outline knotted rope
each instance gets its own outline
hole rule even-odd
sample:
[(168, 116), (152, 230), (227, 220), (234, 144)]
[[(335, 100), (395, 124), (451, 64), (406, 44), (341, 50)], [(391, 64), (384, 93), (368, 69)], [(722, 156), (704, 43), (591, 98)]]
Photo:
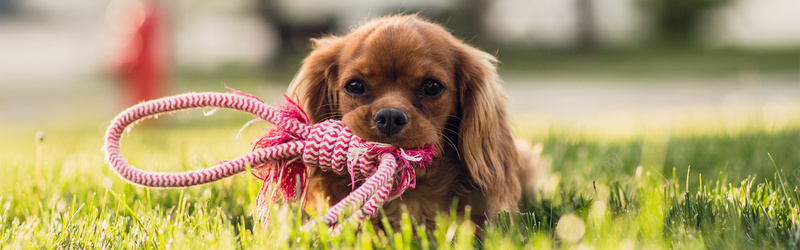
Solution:
[[(106, 131), (104, 148), (105, 160), (120, 177), (134, 184), (148, 187), (165, 188), (187, 187), (216, 181), (245, 171), (248, 164), (253, 167), (253, 174), (264, 182), (256, 202), (258, 206), (257, 213), (268, 211), (267, 201), (276, 200), (278, 191), (285, 200), (297, 196), (296, 189), (304, 193), (307, 180), (307, 170), (314, 167), (342, 175), (349, 173), (354, 184), (363, 181), (359, 187), (328, 210), (323, 217), (325, 225), (332, 226), (338, 224), (338, 216), (346, 209), (359, 208), (346, 221), (359, 224), (366, 218), (372, 217), (383, 204), (401, 195), (405, 189), (415, 187), (414, 166), (424, 167), (431, 162), (435, 150), (431, 144), (418, 149), (404, 149), (385, 144), (365, 141), (355, 135), (340, 121), (331, 120), (311, 125), (307, 116), (298, 106), (287, 97), (281, 109), (274, 108), (253, 96), (234, 90), (234, 93), (188, 93), (140, 103), (125, 110), (113, 120)], [(274, 129), (254, 142), (252, 152), (232, 160), (226, 161), (205, 169), (174, 173), (149, 172), (138, 169), (127, 163), (120, 153), (120, 140), (126, 128), (137, 121), (148, 117), (180, 110), (201, 107), (229, 108), (247, 112), (275, 125)], [(338, 226), (332, 232), (337, 232), (342, 228)], [(309, 226), (315, 221), (311, 220), (305, 226)]]

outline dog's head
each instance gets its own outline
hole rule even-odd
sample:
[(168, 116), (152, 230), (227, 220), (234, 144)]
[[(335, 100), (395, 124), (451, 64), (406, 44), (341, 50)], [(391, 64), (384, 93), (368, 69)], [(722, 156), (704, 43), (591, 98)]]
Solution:
[(516, 174), (509, 170), (517, 160), (506, 117), (506, 96), (499, 84), (494, 65), (494, 57), (470, 46), (455, 38), (441, 26), (425, 21), (414, 15), (401, 15), (377, 19), (367, 23), (345, 36), (316, 39), (314, 49), (304, 61), (302, 68), (290, 86), (290, 95), (299, 97), (301, 104), (315, 122), (339, 118), (358, 136), (366, 140), (386, 143), (405, 148), (412, 148), (434, 143), (439, 151), (448, 150), (455, 152), (467, 168), (473, 180), (482, 188), (517, 197), (520, 190), (506, 190), (508, 175)]

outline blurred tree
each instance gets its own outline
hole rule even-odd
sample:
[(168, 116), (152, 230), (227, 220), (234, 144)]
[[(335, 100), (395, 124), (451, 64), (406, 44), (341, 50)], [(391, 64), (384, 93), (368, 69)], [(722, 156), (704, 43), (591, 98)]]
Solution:
[(493, 46), (494, 40), (486, 32), (486, 15), (490, 6), (491, 0), (458, 0), (447, 8), (439, 10), (433, 10), (426, 8), (415, 11), (408, 9), (404, 13), (417, 13), (438, 23), (443, 25), (457, 37), (465, 40), (472, 45), (488, 50), (488, 46)]
[(475, 37), (476, 46), (480, 46), (489, 41), (485, 31), (486, 23), (485, 25), (486, 14), (490, 4), (490, 0), (460, 0), (455, 6), (454, 13), (456, 18), (454, 25), (462, 27), (462, 30), (453, 30), (467, 37)]
[(3, 18), (11, 16), (15, 14), (19, 14), (20, 10), (20, 1), (18, 0), (0, 0), (0, 18)]
[(285, 18), (279, 6), (278, 0), (256, 0), (256, 10), (258, 14), (265, 26), (273, 26), (277, 30), (279, 43), (278, 48), (278, 54), (269, 60), (265, 60), (265, 65), (274, 66), (284, 66), (295, 67), (296, 56), (304, 54), (309, 50), (311, 44), (309, 39), (325, 35), (330, 34), (333, 28), (334, 21), (332, 17), (328, 18), (325, 22), (313, 23), (297, 23), (289, 18)]
[(732, 1), (730, 0), (641, 0), (645, 7), (653, 11), (654, 15), (655, 23), (658, 29), (657, 39), (661, 39), (667, 42), (675, 42), (682, 43), (694, 41), (698, 25), (701, 21), (703, 15), (712, 9)]
[[(472, 44), (479, 47), (495, 42), (485, 32), (485, 24), (486, 14), (491, 2), (487, 0), (458, 0), (445, 8), (423, 2), (405, 5), (403, 1), (392, 1), (386, 4), (377, 6), (383, 7), (375, 11), (376, 16), (404, 13), (408, 14), (415, 13), (441, 24), (449, 29), (458, 37), (468, 40)], [(279, 43), (278, 54), (271, 61), (276, 63), (289, 62), (294, 62), (299, 55), (305, 55), (308, 51), (309, 39), (331, 34), (335, 27), (337, 14), (334, 9), (324, 18), (311, 18), (318, 21), (310, 21), (298, 22), (287, 16), (281, 9), (280, 0), (255, 0), (255, 9), (265, 26), (271, 26), (277, 30)], [(278, 64), (270, 66), (279, 66), (287, 64)], [(296, 66), (291, 63), (287, 66)], [(390, 8), (393, 4), (397, 7)]]
[(577, 28), (578, 33), (577, 36), (578, 49), (585, 51), (593, 50), (596, 46), (595, 20), (593, 0), (576, 0), (576, 6), (578, 15)]

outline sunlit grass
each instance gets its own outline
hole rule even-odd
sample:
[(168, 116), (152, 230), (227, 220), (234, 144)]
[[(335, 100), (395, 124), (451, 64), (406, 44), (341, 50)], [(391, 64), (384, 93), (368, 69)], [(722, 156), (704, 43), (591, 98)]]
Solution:
[[(109, 170), (100, 151), (105, 122), (45, 127), (29, 126), (0, 126), (0, 244), (5, 247), (60, 248), (267, 248), (456, 248), (517, 249), (535, 247), (554, 248), (592, 247), (601, 249), (726, 248), (800, 248), (800, 189), (800, 119), (792, 116), (781, 118), (779, 126), (761, 114), (741, 117), (697, 119), (660, 126), (631, 124), (632, 131), (614, 131), (612, 126), (561, 126), (554, 121), (535, 117), (515, 122), (519, 134), (534, 141), (543, 142), (545, 162), (552, 166), (552, 172), (535, 195), (523, 199), (521, 212), (505, 213), (489, 224), (476, 226), (455, 215), (441, 215), (435, 228), (426, 228), (406, 217), (398, 230), (381, 231), (367, 224), (359, 230), (349, 225), (340, 235), (330, 236), (322, 225), (306, 230), (300, 230), (309, 215), (293, 206), (273, 207), (269, 223), (265, 228), (255, 223), (252, 216), (252, 203), (259, 184), (255, 178), (246, 174), (208, 185), (183, 189), (144, 189), (127, 184)], [(136, 165), (149, 170), (178, 171), (208, 166), (217, 161), (233, 158), (249, 151), (249, 142), (262, 132), (263, 123), (245, 129), (237, 142), (236, 137), (240, 127), (250, 118), (222, 113), (205, 119), (192, 116), (137, 126), (123, 140), (122, 153)], [(36, 141), (36, 131), (45, 131), (44, 141)], [(36, 178), (36, 164), (41, 164), (40, 179)]]

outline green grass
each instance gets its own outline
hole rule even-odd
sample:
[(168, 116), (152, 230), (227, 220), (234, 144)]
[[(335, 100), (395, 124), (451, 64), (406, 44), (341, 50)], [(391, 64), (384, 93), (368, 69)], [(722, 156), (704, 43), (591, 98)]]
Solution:
[[(458, 248), (515, 249), (536, 247), (568, 249), (583, 246), (606, 249), (711, 248), (800, 248), (800, 145), (800, 120), (796, 119), (780, 129), (769, 129), (757, 123), (735, 130), (720, 127), (676, 129), (654, 135), (642, 132), (614, 138), (568, 128), (526, 131), (526, 124), (518, 124), (520, 133), (544, 144), (544, 158), (553, 166), (552, 174), (535, 196), (523, 199), (521, 213), (505, 213), (489, 224), (476, 227), (456, 216), (440, 216), (436, 228), (423, 228), (407, 217), (399, 231), (376, 232), (369, 224), (360, 230), (348, 226), (339, 236), (331, 236), (320, 226), (305, 231), (299, 228), (309, 216), (292, 207), (275, 207), (266, 229), (254, 224), (251, 212), (255, 194), (260, 184), (250, 175), (241, 175), (205, 186), (164, 190), (140, 188), (127, 184), (108, 169), (100, 150), (105, 123), (50, 126), (0, 126), (0, 247), (5, 248), (268, 248)], [(240, 127), (249, 117), (221, 113), (209, 118), (198, 118), (198, 111), (193, 114), (137, 127), (123, 140), (122, 153), (134, 164), (150, 170), (178, 171), (209, 166), (216, 161), (233, 158), (248, 151), (248, 142), (260, 133), (264, 124), (257, 124), (245, 130), (239, 142), (235, 138)], [(37, 130), (45, 131), (44, 141), (37, 142), (34, 138)], [(37, 165), (41, 166), (40, 179), (36, 179)]]

